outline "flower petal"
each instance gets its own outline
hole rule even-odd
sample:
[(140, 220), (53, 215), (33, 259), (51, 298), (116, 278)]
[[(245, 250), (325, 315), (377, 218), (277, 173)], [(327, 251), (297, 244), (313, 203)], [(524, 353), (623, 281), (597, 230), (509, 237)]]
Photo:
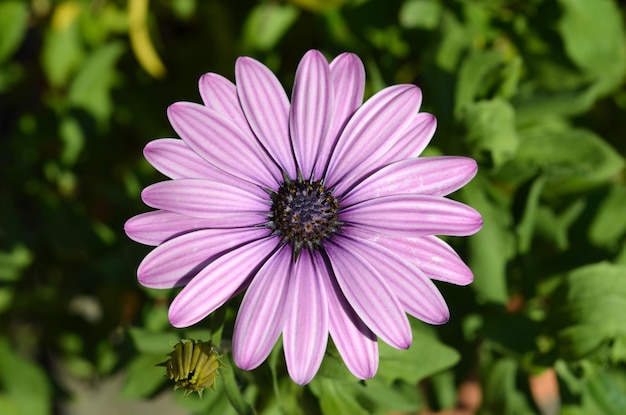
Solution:
[(237, 60), (235, 69), (237, 89), (239, 100), (248, 122), (258, 139), (285, 172), (294, 180), (297, 176), (297, 170), (289, 136), (289, 100), (284, 89), (274, 74), (263, 64), (249, 57), (242, 57)]
[(183, 289), (174, 300), (169, 309), (169, 318), (172, 325), (179, 328), (193, 325), (207, 316), (219, 307), (239, 290), (249, 279), (255, 275), (259, 268), (276, 249), (275, 238), (257, 240), (232, 250), (218, 258), (197, 274)]
[[(216, 224), (227, 225), (228, 221), (221, 219), (218, 221), (211, 219), (196, 218), (167, 211), (157, 210), (137, 215), (131, 218), (125, 223), (124, 228), (127, 235), (136, 242), (154, 246), (158, 245), (171, 238), (193, 231), (203, 229), (216, 227)], [(230, 228), (227, 226), (221, 226), (221, 228)]]
[(310, 382), (317, 372), (320, 366), (326, 349), (328, 337), (328, 312), (327, 295), (322, 280), (327, 272), (325, 264), (317, 255), (303, 249), (296, 263), (291, 278), (289, 314), (283, 332), (283, 345), (288, 372), (295, 383), (302, 385)]
[[(361, 106), (363, 99), (365, 84), (365, 70), (363, 64), (356, 54), (348, 53), (342, 53), (333, 60), (330, 64), (331, 79), (334, 98), (332, 116), (326, 139), (322, 141), (316, 166), (316, 172), (322, 173), (330, 157), (331, 152), (341, 131), (357, 109)], [(315, 179), (319, 180), (322, 176), (316, 176)]]
[(247, 370), (254, 369), (266, 359), (281, 334), (288, 311), (288, 299), (290, 278), (293, 277), (291, 251), (287, 246), (283, 246), (262, 266), (251, 282), (243, 299), (236, 318), (233, 335), (233, 358), (238, 367)]
[(169, 240), (148, 253), (139, 266), (137, 273), (139, 282), (144, 286), (152, 288), (170, 288), (184, 285), (202, 269), (225, 252), (245, 243), (267, 237), (268, 231), (261, 228), (244, 228), (240, 229), (207, 229), (191, 232)]
[(336, 238), (333, 242), (326, 245), (325, 250), (330, 260), (338, 284), (343, 294), (356, 313), (375, 334), (387, 343), (396, 348), (405, 349), (409, 347), (412, 339), (412, 335), (408, 320), (402, 306), (390, 287), (386, 284), (382, 276), (366, 261), (357, 253), (343, 246), (343, 238), (337, 243), (340, 238)]
[(240, 188), (212, 181), (200, 179), (179, 179), (155, 183), (145, 188), (142, 193), (142, 199), (148, 206), (200, 218), (229, 218), (234, 219), (238, 226), (246, 226), (258, 224), (263, 222), (263, 217), (269, 209), (268, 202)]
[(333, 97), (330, 86), (330, 71), (328, 63), (324, 57), (319, 51), (311, 50), (304, 55), (297, 69), (292, 96), (292, 102), (290, 114), (290, 128), (291, 138), (295, 155), (300, 171), (305, 179), (311, 178), (321, 144), (326, 136), (331, 115)]
[(405, 194), (388, 196), (372, 199), (350, 206), (341, 212), (340, 217), (341, 221), (373, 231), (393, 236), (410, 237), (429, 235), (467, 236), (475, 233), (482, 227), (482, 218), (478, 212), (465, 204), (437, 196)]
[(183, 102), (178, 102), (168, 107), (168, 117), (173, 127), (189, 147), (210, 163), (230, 174), (266, 188), (275, 188), (277, 183), (282, 182), (282, 174), (279, 169), (257, 141), (250, 137), (237, 125), (230, 119), (223, 115), (198, 104)]
[(416, 158), (404, 160), (390, 164), (376, 171), (355, 186), (342, 201), (342, 205), (350, 205), (362, 201), (383, 196), (411, 193), (438, 196), (445, 196), (457, 190), (469, 182), (475, 175), (477, 171), (477, 164), (473, 159), (464, 157), (443, 157)]
[(369, 170), (397, 161), (409, 158), (418, 157), (425, 149), (431, 140), (436, 130), (437, 124), (437, 120), (432, 114), (426, 113), (417, 113), (414, 117), (410, 125), (391, 147), (388, 152), (385, 152), (373, 165), (369, 166)]
[(200, 178), (231, 185), (244, 189), (260, 197), (267, 197), (266, 191), (260, 187), (244, 180), (240, 179), (221, 170), (210, 164), (191, 149), (187, 145), (183, 140), (177, 139), (159, 139), (149, 142), (144, 149), (144, 157), (159, 171), (172, 179), (193, 178)]
[(413, 316), (425, 322), (432, 324), (443, 324), (449, 320), (449, 312), (446, 302), (437, 288), (428, 277), (414, 265), (389, 249), (370, 241), (362, 239), (342, 238), (341, 243), (345, 248), (361, 254), (364, 260), (369, 263), (372, 268), (376, 269), (389, 285), (406, 311)]
[(345, 177), (354, 175), (353, 170), (360, 165), (366, 165), (379, 158), (387, 152), (410, 124), (421, 103), (421, 91), (413, 85), (398, 85), (386, 88), (375, 95), (362, 105), (350, 119), (344, 129), (330, 158), (326, 176), (328, 187), (336, 186), (338, 194), (351, 183), (346, 183)]
[(166, 139), (153, 140), (144, 147), (144, 156), (155, 169), (172, 179), (189, 178), (211, 178), (215, 172), (219, 172), (223, 175), (225, 174), (209, 164), (192, 150), (180, 139)]
[(329, 331), (334, 343), (349, 371), (355, 376), (361, 379), (367, 379), (373, 377), (377, 371), (379, 359), (378, 354), (378, 347), (376, 337), (355, 312), (346, 299), (333, 276), (329, 275), (324, 275), (323, 281), (327, 295), (329, 315)]
[(366, 239), (389, 249), (413, 263), (429, 278), (458, 285), (469, 285), (473, 280), (473, 273), (454, 250), (445, 242), (435, 236), (426, 236), (411, 238), (393, 237), (355, 227), (344, 227), (342, 231), (347, 236)]

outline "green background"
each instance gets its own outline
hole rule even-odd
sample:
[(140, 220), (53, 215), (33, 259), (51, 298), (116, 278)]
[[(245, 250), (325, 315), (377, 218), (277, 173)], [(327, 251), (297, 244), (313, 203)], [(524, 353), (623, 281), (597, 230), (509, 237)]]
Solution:
[[(625, 414), (626, 408), (626, 178), (624, 160), (626, 153), (626, 44), (624, 28), (626, 6), (611, 0), (305, 0), (281, 1), (153, 0), (107, 1), (0, 0), (0, 414), (159, 413), (366, 414), (416, 413), (423, 409), (446, 410), (463, 403), (459, 393), (468, 383), (482, 390), (478, 414)], [(135, 269), (149, 248), (130, 241), (121, 230), (126, 219), (147, 210), (138, 196), (143, 186), (164, 179), (142, 159), (142, 147), (153, 138), (174, 136), (164, 112), (169, 104), (182, 100), (198, 102), (197, 81), (204, 72), (216, 72), (233, 79), (235, 59), (241, 55), (253, 56), (270, 67), (290, 92), (298, 60), (310, 48), (320, 49), (329, 59), (346, 50), (359, 54), (367, 69), (366, 96), (394, 83), (415, 83), (424, 91), (423, 109), (438, 117), (438, 129), (426, 155), (465, 155), (478, 159), (479, 173), (472, 183), (452, 197), (479, 209), (486, 223), (478, 235), (448, 240), (472, 267), (476, 279), (469, 288), (439, 284), (453, 313), (449, 324), (434, 328), (413, 320), (414, 344), (407, 352), (380, 345), (380, 370), (375, 378), (361, 383), (349, 374), (331, 345), (318, 376), (306, 387), (295, 386), (287, 376), (279, 345), (261, 368), (248, 373), (235, 368), (228, 355), (215, 392), (205, 391), (203, 399), (172, 391), (159, 364), (181, 337), (228, 342), (238, 299), (190, 330), (174, 330), (167, 321), (167, 308), (175, 292), (143, 289), (136, 281)], [(533, 386), (536, 379), (547, 374), (553, 389)]]

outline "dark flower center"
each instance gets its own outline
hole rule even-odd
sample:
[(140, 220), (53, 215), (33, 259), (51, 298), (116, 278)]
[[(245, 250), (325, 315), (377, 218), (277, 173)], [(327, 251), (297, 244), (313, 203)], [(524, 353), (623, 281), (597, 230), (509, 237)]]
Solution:
[(287, 179), (280, 187), (277, 192), (272, 194), (272, 202), (269, 225), (275, 234), (280, 236), (284, 242), (292, 245), (296, 258), (303, 246), (312, 250), (321, 247), (323, 241), (335, 234), (338, 230), (341, 224), (338, 219), (338, 215), (340, 208), (337, 199), (319, 181), (306, 181), (302, 180), (292, 181)]

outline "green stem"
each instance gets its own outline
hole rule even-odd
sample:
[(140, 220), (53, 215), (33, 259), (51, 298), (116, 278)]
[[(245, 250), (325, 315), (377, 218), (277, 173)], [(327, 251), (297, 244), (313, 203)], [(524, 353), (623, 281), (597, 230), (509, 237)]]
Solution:
[(225, 391), (231, 405), (239, 415), (256, 415), (256, 412), (252, 406), (246, 401), (237, 384), (235, 377), (234, 369), (235, 367), (232, 359), (228, 358), (229, 363), (229, 367), (222, 370), (224, 386)]

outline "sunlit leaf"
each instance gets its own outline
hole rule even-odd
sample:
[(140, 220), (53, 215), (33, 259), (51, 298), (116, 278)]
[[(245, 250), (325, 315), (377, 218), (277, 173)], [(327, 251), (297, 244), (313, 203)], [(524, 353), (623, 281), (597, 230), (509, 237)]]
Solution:
[(406, 0), (403, 4), (400, 10), (399, 19), (401, 25), (406, 28), (410, 28), (433, 29), (437, 27), (441, 18), (442, 8), (441, 3), (433, 0)]
[(268, 2), (264, 2), (256, 6), (249, 15), (244, 25), (243, 36), (244, 48), (250, 50), (259, 50), (264, 51), (271, 50), (278, 43), (288, 30), (295, 22), (299, 15), (298, 9), (292, 6)]
[(91, 114), (98, 120), (102, 120), (108, 117), (111, 113), (113, 104), (111, 103), (110, 91), (115, 81), (116, 74), (114, 70), (115, 65), (125, 49), (122, 43), (116, 42), (107, 44), (99, 48), (95, 51), (86, 59), (72, 83), (70, 87), (68, 97), (71, 104), (87, 111)]
[(27, 24), (29, 11), (27, 4), (22, 1), (14, 0), (5, 0), (0, 5), (0, 64), (12, 55), (20, 45), (28, 29)]
[(399, 350), (391, 347), (383, 342), (379, 342), (380, 361), (377, 376), (389, 383), (399, 379), (414, 384), (426, 377), (434, 374), (452, 366), (458, 361), (460, 357), (457, 351), (438, 340), (434, 334), (419, 323), (413, 323), (413, 341), (408, 350)]
[(468, 105), (463, 115), (467, 130), (467, 140), (474, 152), (473, 156), (478, 159), (484, 158), (483, 153), (490, 153), (490, 160), (496, 168), (508, 160), (514, 157), (519, 145), (519, 139), (517, 135), (515, 124), (515, 113), (511, 105), (501, 99), (497, 98), (489, 101), (481, 101)]

